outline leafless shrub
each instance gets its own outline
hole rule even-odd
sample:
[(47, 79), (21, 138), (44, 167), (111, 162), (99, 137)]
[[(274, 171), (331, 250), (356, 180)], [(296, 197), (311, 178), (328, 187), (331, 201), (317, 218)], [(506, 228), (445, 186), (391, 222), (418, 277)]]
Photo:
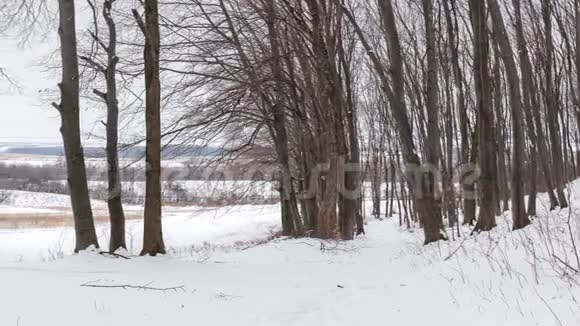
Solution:
[(4, 204), (5, 203), (9, 200), (10, 196), (11, 195), (7, 192), (3, 190), (0, 190), (0, 204)]

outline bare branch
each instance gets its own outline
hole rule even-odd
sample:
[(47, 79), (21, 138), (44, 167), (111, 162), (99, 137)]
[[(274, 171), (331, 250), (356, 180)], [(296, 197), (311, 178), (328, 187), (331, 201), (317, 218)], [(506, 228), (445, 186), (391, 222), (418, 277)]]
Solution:
[(145, 37), (147, 37), (146, 27), (144, 22), (142, 18), (136, 9), (132, 9), (132, 12), (134, 17), (140, 28), (140, 29)]
[(97, 288), (112, 288), (129, 289), (146, 290), (166, 292), (169, 291), (185, 291), (185, 287), (184, 285), (173, 287), (164, 288), (152, 287), (153, 282), (143, 285), (139, 286), (127, 284), (115, 285), (111, 285), (95, 284), (102, 280), (95, 280), (97, 281), (88, 282), (80, 285), (82, 287)]

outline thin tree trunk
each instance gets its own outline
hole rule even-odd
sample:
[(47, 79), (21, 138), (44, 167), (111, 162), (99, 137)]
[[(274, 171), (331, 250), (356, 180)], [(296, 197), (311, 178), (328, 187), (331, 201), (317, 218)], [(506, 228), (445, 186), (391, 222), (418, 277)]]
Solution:
[(370, 154), (371, 158), (371, 171), (370, 175), (371, 179), (371, 186), (373, 206), (372, 215), (376, 218), (380, 218), (381, 212), (380, 200), (381, 198), (381, 187), (382, 177), (381, 179), (382, 163), (381, 165), (382, 154), (379, 149), (375, 146), (371, 145), (371, 149), (372, 153)]
[(516, 23), (516, 30), (519, 58), (522, 71), (522, 79), (524, 94), (524, 100), (527, 105), (525, 110), (528, 127), (528, 132), (535, 154), (534, 159), (540, 160), (540, 167), (542, 170), (550, 201), (550, 210), (558, 206), (558, 200), (553, 191), (554, 187), (549, 166), (549, 156), (547, 148), (539, 110), (540, 106), (537, 99), (537, 88), (534, 80), (531, 63), (528, 52), (526, 41), (524, 36), (523, 25), (521, 14), (521, 4), (520, 0), (513, 0)]
[(523, 182), (524, 178), (524, 143), (522, 106), (522, 102), (520, 90), (520, 83), (514, 55), (505, 26), (499, 5), (496, 0), (488, 0), (488, 3), (495, 31), (496, 41), (499, 45), (502, 57), (506, 70), (509, 85), (512, 129), (512, 160), (510, 184), (511, 201), (512, 201), (511, 209), (513, 222), (513, 229), (517, 230), (531, 224), (525, 210)]
[(580, 0), (575, 0), (574, 4), (575, 12), (575, 22), (576, 42), (575, 46), (576, 50), (576, 80), (578, 89), (577, 91), (579, 98), (578, 97), (575, 109), (575, 113), (578, 136), (578, 140), (574, 149), (576, 150), (577, 158), (577, 165), (576, 176), (580, 176), (580, 152), (578, 149), (578, 142), (580, 142)]
[(298, 210), (296, 194), (295, 194), (291, 175), (288, 142), (288, 137), (286, 127), (286, 114), (283, 107), (284, 103), (283, 98), (284, 94), (282, 65), (280, 55), (279, 35), (276, 25), (276, 0), (268, 0), (266, 3), (266, 22), (268, 27), (269, 39), (272, 50), (272, 70), (274, 79), (276, 83), (276, 98), (272, 107), (274, 122), (276, 148), (278, 152), (278, 160), (282, 171), (281, 180), (281, 198), (283, 209), (283, 233), (287, 236), (299, 236), (303, 235), (303, 224)]
[(120, 176), (118, 150), (118, 137), (119, 109), (117, 96), (116, 73), (116, 67), (119, 60), (116, 53), (117, 43), (117, 35), (116, 26), (111, 14), (113, 0), (106, 0), (103, 6), (103, 16), (107, 24), (109, 32), (109, 44), (107, 48), (108, 65), (105, 72), (106, 76), (107, 91), (105, 98), (107, 105), (107, 119), (106, 128), (107, 142), (106, 147), (108, 170), (108, 199), (107, 201), (110, 218), (110, 236), (109, 251), (113, 252), (120, 248), (126, 249), (125, 230), (125, 216), (122, 203), (122, 189)]
[[(345, 41), (341, 30), (338, 35), (338, 44), (336, 52), (340, 65), (337, 69), (342, 70), (342, 79), (344, 79), (343, 93), (345, 93), (342, 108), (339, 115), (339, 122), (337, 128), (343, 140), (343, 155), (347, 164), (341, 173), (340, 192), (340, 200), (342, 204), (340, 215), (340, 226), (341, 238), (344, 240), (352, 240), (355, 233), (354, 227), (357, 225), (356, 235), (364, 234), (364, 226), (361, 220), (361, 207), (359, 206), (361, 195), (361, 170), (359, 137), (356, 118), (357, 108), (353, 91), (352, 58), (346, 52)], [(342, 19), (341, 8), (337, 6), (338, 14), (339, 26), (342, 26)], [(334, 74), (335, 84), (341, 84), (340, 75)]]
[(473, 232), (492, 230), (496, 226), (495, 211), (495, 204), (497, 196), (496, 183), (496, 156), (494, 142), (494, 138), (493, 113), (490, 101), (491, 96), (490, 87), (490, 78), (488, 69), (489, 55), (489, 51), (488, 36), (486, 22), (486, 10), (485, 2), (481, 0), (470, 0), (471, 17), (474, 33), (474, 59), (475, 83), (478, 112), (479, 156), (479, 160), (481, 168), (481, 174), (479, 182), (481, 197), (481, 202), (479, 218)]
[(559, 109), (555, 96), (553, 76), (553, 52), (552, 27), (551, 19), (552, 11), (552, 1), (548, 0), (542, 0), (542, 11), (545, 29), (545, 55), (544, 59), (546, 84), (546, 107), (549, 137), (552, 148), (553, 169), (557, 196), (560, 208), (568, 207), (568, 203), (563, 191), (564, 182), (563, 175), (563, 167), (562, 147), (560, 139), (560, 130), (558, 120)]
[(441, 199), (438, 194), (438, 181), (435, 176), (440, 172), (441, 139), (441, 134), (439, 125), (440, 109), (438, 74), (438, 64), (436, 38), (436, 32), (433, 20), (435, 15), (432, 0), (423, 0), (423, 15), (425, 22), (426, 48), (427, 62), (427, 81), (426, 102), (427, 118), (426, 163), (429, 169), (435, 170), (426, 174), (428, 179), (427, 184), (428, 190), (424, 195), (429, 202), (430, 207), (429, 218), (434, 220), (431, 222), (439, 229), (436, 231), (443, 230)]
[[(453, 68), (454, 80), (457, 91), (457, 101), (459, 116), (459, 126), (461, 142), (461, 164), (471, 164), (470, 155), (467, 108), (465, 97), (465, 92), (463, 84), (464, 79), (461, 67), (459, 61), (459, 57), (458, 44), (456, 38), (456, 32), (454, 26), (458, 26), (455, 11), (455, 2), (450, 0), (444, 0), (443, 3), (447, 25), (447, 31), (449, 39), (449, 44), (451, 55), (451, 60)], [(476, 210), (476, 202), (474, 197), (469, 195), (474, 193), (475, 188), (473, 184), (468, 184), (461, 182), (463, 189), (463, 196), (464, 224), (472, 225), (476, 218), (475, 214)]]
[[(417, 153), (413, 136), (412, 128), (408, 118), (405, 98), (403, 64), (402, 52), (393, 8), (391, 0), (378, 0), (379, 8), (381, 12), (387, 43), (389, 47), (390, 62), (391, 66), (389, 70), (393, 85), (393, 91), (386, 91), (390, 99), (394, 117), (397, 123), (399, 136), (402, 149), (410, 192), (413, 196), (416, 209), (424, 230), (425, 238), (425, 245), (446, 238), (441, 232), (442, 222), (440, 210), (435, 200), (434, 184), (435, 178), (430, 166), (423, 166)], [(387, 76), (382, 69), (378, 68), (380, 75)], [(388, 90), (388, 84), (383, 81), (383, 87)]]

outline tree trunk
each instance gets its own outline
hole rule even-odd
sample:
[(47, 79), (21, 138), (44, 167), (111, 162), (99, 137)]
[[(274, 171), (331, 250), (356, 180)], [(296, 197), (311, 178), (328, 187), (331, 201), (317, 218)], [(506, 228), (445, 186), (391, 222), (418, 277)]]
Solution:
[(424, 194), (426, 200), (430, 202), (428, 205), (430, 206), (429, 219), (432, 219), (433, 227), (437, 224), (438, 232), (443, 229), (443, 225), (441, 207), (441, 200), (439, 196), (438, 181), (436, 175), (440, 173), (440, 159), (441, 147), (440, 142), (441, 134), (439, 124), (439, 120), (440, 102), (438, 96), (439, 89), (438, 76), (438, 64), (435, 26), (433, 21), (434, 13), (432, 0), (423, 0), (423, 15), (425, 22), (426, 35), (427, 75), (426, 107), (427, 113), (427, 118), (426, 163), (430, 171), (425, 174), (428, 179), (426, 186), (428, 189)]
[(379, 9), (381, 13), (389, 51), (391, 66), (389, 70), (392, 80), (393, 90), (389, 92), (388, 83), (383, 82), (383, 86), (387, 92), (398, 128), (399, 139), (401, 144), (409, 188), (413, 196), (416, 208), (424, 230), (425, 238), (425, 245), (445, 238), (440, 231), (442, 224), (440, 210), (435, 201), (434, 184), (435, 178), (430, 166), (423, 166), (416, 151), (411, 124), (409, 122), (406, 105), (405, 96), (402, 52), (393, 8), (391, 0), (378, 0)]
[(88, 187), (85, 163), (80, 131), (79, 75), (75, 20), (75, 7), (74, 0), (59, 0), (59, 15), (60, 19), (59, 34), (61, 46), (62, 68), (62, 81), (59, 85), (61, 96), (61, 104), (52, 103), (60, 114), (61, 120), (60, 132), (62, 136), (67, 166), (67, 181), (69, 189), (74, 219), (76, 241), (75, 246), (75, 253), (93, 246), (99, 249), (94, 223)]
[(536, 154), (534, 158), (539, 160), (550, 201), (550, 210), (558, 206), (558, 201), (553, 190), (554, 188), (548, 161), (549, 157), (540, 116), (540, 105), (537, 99), (537, 88), (534, 80), (531, 63), (528, 52), (526, 41), (524, 36), (523, 25), (521, 14), (521, 5), (520, 0), (513, 0), (516, 24), (516, 30), (519, 58), (522, 71), (522, 79), (524, 94), (524, 103), (528, 103), (525, 109), (528, 131), (533, 148)]
[(375, 218), (380, 218), (381, 212), (381, 208), (380, 204), (381, 198), (382, 168), (382, 155), (381, 150), (372, 144), (370, 149), (371, 153), (369, 156), (371, 158), (370, 167), (370, 178), (372, 197), (372, 203), (373, 207), (372, 214)]
[[(334, 40), (331, 32), (326, 24), (330, 14), (315, 0), (306, 1), (312, 22), (312, 49), (318, 82), (317, 91), (320, 97), (320, 118), (321, 136), (320, 159), (326, 166), (325, 172), (320, 179), (320, 205), (317, 225), (316, 236), (323, 239), (333, 239), (339, 235), (339, 216), (337, 212), (337, 204), (339, 200), (339, 181), (342, 176), (338, 176), (340, 172), (339, 158), (344, 158), (347, 152), (344, 146), (346, 142), (343, 121), (345, 103), (342, 90), (342, 81), (337, 77), (336, 57), (335, 48), (330, 45)], [(353, 218), (352, 214), (340, 216), (341, 220)]]
[(497, 196), (496, 183), (496, 156), (494, 142), (494, 138), (493, 113), (490, 101), (491, 96), (490, 87), (490, 78), (488, 69), (489, 55), (489, 51), (488, 36), (486, 22), (486, 13), (485, 2), (482, 0), (470, 0), (471, 19), (474, 33), (474, 56), (475, 84), (477, 101), (479, 146), (479, 160), (481, 168), (481, 173), (479, 184), (481, 199), (479, 218), (473, 232), (492, 230), (496, 226), (495, 211), (495, 204)]
[(107, 119), (106, 128), (107, 142), (106, 147), (108, 170), (108, 199), (107, 201), (110, 218), (110, 236), (109, 251), (114, 252), (120, 248), (126, 249), (125, 230), (125, 216), (122, 203), (122, 188), (120, 176), (118, 152), (118, 133), (119, 111), (117, 95), (116, 74), (116, 68), (118, 61), (116, 50), (117, 44), (117, 35), (116, 26), (111, 14), (113, 0), (106, 0), (103, 7), (103, 16), (107, 24), (109, 32), (109, 44), (107, 48), (108, 65), (105, 72), (106, 76), (107, 92), (105, 96), (107, 107)]
[[(341, 183), (344, 188), (341, 191), (342, 195), (344, 214), (341, 214), (341, 238), (344, 240), (353, 240), (354, 228), (356, 224), (356, 236), (364, 233), (364, 224), (362, 219), (361, 194), (361, 170), (359, 136), (356, 118), (357, 110), (354, 98), (350, 63), (345, 54), (344, 45), (341, 39), (338, 55), (344, 72), (345, 86), (347, 96), (344, 115), (346, 120), (346, 124), (342, 129), (346, 129), (348, 145), (346, 149), (347, 165), (344, 171), (344, 183)], [(342, 39), (342, 35), (338, 36)]]
[(506, 70), (509, 85), (512, 129), (512, 160), (510, 186), (511, 199), (512, 203), (511, 208), (513, 223), (513, 229), (517, 230), (531, 224), (525, 209), (523, 184), (524, 176), (524, 137), (522, 128), (524, 124), (522, 112), (522, 102), (520, 90), (520, 83), (514, 55), (505, 26), (499, 5), (496, 0), (488, 0), (488, 3), (492, 19), (497, 43), (498, 43)]
[[(446, 0), (443, 3), (446, 18), (447, 28), (447, 32), (449, 39), (449, 44), (455, 84), (457, 91), (457, 101), (459, 116), (459, 124), (461, 144), (461, 164), (467, 164), (471, 163), (470, 154), (469, 138), (467, 109), (465, 96), (464, 81), (463, 73), (459, 61), (459, 56), (458, 43), (456, 39), (457, 31), (456, 32), (457, 20), (454, 1)], [(476, 204), (475, 199), (472, 195), (475, 189), (473, 184), (469, 184), (461, 182), (463, 189), (463, 196), (464, 224), (471, 225), (474, 223), (475, 219)], [(477, 149), (474, 146), (474, 151)]]
[(568, 207), (568, 203), (563, 191), (564, 184), (563, 173), (564, 165), (563, 167), (562, 147), (560, 139), (560, 130), (558, 120), (559, 111), (557, 102), (555, 97), (552, 64), (553, 57), (552, 22), (551, 24), (552, 2), (549, 0), (542, 0), (542, 11), (545, 29), (545, 61), (544, 63), (546, 83), (546, 116), (548, 123), (548, 130), (552, 151), (553, 169), (557, 196), (560, 208)]
[(145, 0), (145, 26), (144, 31), (146, 39), (145, 48), (145, 73), (146, 95), (146, 188), (144, 219), (144, 240), (141, 255), (149, 255), (153, 256), (166, 253), (163, 237), (162, 226), (162, 204), (160, 179), (161, 167), (161, 146), (160, 87), (159, 64), (160, 42), (158, 0)]
[(284, 103), (283, 99), (284, 93), (284, 80), (280, 55), (278, 31), (276, 27), (276, 4), (275, 0), (270, 0), (266, 1), (267, 15), (266, 21), (268, 28), (270, 44), (272, 51), (272, 71), (276, 86), (276, 98), (272, 108), (274, 119), (275, 140), (281, 172), (281, 200), (283, 208), (283, 234), (287, 236), (299, 236), (303, 235), (303, 224), (298, 210), (296, 194), (295, 194), (291, 175), (288, 142), (288, 137), (286, 127), (286, 114), (284, 110)]
[[(579, 138), (580, 140), (580, 0), (575, 0), (574, 4), (575, 12), (575, 22), (576, 42), (575, 46), (576, 50), (576, 70), (577, 92), (579, 97), (577, 100), (575, 114)], [(575, 148), (578, 159), (577, 160), (577, 165), (576, 176), (580, 176), (580, 150), (578, 150), (578, 145)]]

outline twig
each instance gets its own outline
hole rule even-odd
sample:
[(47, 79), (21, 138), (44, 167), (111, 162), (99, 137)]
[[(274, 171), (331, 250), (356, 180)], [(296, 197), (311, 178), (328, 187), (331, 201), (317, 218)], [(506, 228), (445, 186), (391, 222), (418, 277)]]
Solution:
[(140, 29), (145, 37), (148, 38), (148, 35), (145, 23), (144, 23), (142, 18), (136, 9), (132, 9), (132, 13)]
[(183, 285), (174, 287), (164, 288), (151, 287), (152, 282), (144, 285), (138, 286), (128, 284), (114, 285), (108, 285), (96, 284), (99, 280), (96, 281), (88, 282), (80, 285), (82, 287), (99, 288), (113, 288), (130, 289), (145, 290), (160, 291), (164, 292), (169, 291), (179, 291), (177, 290), (185, 291), (185, 286)]
[(4, 68), (0, 68), (0, 79), (4, 79), (12, 86), (18, 90), (20, 90), (20, 86), (10, 77)]
[(128, 257), (120, 254), (109, 252), (101, 252), (98, 254), (105, 256), (111, 256), (117, 258), (122, 258), (128, 260), (132, 259)]
[(446, 257), (443, 261), (447, 261), (448, 260), (458, 252), (463, 246), (463, 245), (468, 238), (469, 237), (464, 237), (463, 241), (461, 243), (450, 255)]
[(559, 257), (557, 255), (553, 254), (553, 257), (570, 269), (575, 272), (575, 273), (580, 274), (580, 270), (577, 269), (573, 267), (564, 261)]
[(536, 293), (538, 297), (542, 301), (552, 314), (560, 326), (563, 326), (562, 322), (558, 316), (545, 299), (539, 295), (539, 294), (536, 289)]

